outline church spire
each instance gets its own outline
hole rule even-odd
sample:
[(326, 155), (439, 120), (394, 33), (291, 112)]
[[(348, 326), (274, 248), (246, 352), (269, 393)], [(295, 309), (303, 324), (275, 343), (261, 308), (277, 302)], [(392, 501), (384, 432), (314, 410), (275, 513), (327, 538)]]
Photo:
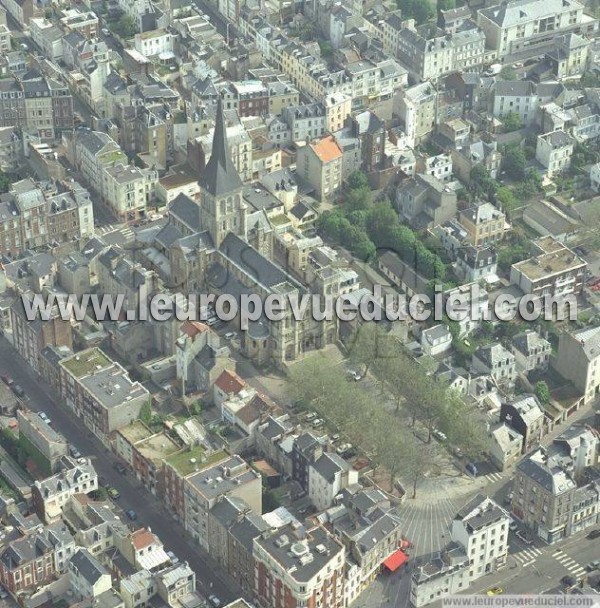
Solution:
[(209, 161), (203, 171), (199, 181), (199, 186), (215, 197), (220, 196), (236, 190), (242, 187), (242, 182), (238, 173), (232, 162), (227, 141), (226, 129), (222, 104), (222, 99), (219, 97), (217, 104), (216, 124), (213, 138), (211, 155)]

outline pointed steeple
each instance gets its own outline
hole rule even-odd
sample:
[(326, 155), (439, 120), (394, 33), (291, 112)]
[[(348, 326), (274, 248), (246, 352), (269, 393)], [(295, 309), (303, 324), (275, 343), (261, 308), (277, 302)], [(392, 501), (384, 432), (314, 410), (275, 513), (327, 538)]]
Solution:
[(210, 159), (203, 171), (199, 181), (199, 185), (213, 196), (217, 197), (236, 190), (242, 187), (242, 182), (238, 173), (232, 162), (228, 147), (225, 123), (221, 98), (219, 98), (217, 105), (216, 123), (212, 145), (212, 149)]

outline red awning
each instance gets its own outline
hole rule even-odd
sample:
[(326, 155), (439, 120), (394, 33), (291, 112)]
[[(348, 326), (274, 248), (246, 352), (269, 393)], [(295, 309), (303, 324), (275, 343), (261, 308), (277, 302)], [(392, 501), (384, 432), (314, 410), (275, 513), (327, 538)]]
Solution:
[(384, 567), (388, 569), (389, 571), (394, 572), (401, 566), (408, 561), (408, 557), (402, 550), (398, 550), (388, 557), (383, 563)]

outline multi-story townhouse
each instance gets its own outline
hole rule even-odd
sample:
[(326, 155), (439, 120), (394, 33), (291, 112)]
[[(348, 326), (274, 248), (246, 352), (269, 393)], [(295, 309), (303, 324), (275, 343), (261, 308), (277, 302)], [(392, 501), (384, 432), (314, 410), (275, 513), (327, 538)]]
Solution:
[(511, 350), (515, 356), (518, 370), (528, 372), (537, 369), (543, 371), (547, 369), (552, 349), (550, 342), (541, 336), (534, 330), (529, 329), (514, 336), (511, 342)]
[(580, 258), (570, 249), (549, 235), (533, 242), (539, 253), (525, 260), (516, 263), (511, 266), (510, 281), (525, 293), (541, 297), (549, 296), (554, 298), (580, 294), (583, 288), (584, 278), (587, 262)]
[(538, 446), (544, 431), (545, 416), (541, 404), (535, 395), (520, 395), (516, 397), (502, 401), (500, 415), (500, 420), (504, 422), (519, 433), (522, 437), (522, 454), (527, 452), (534, 446)]
[(289, 81), (275, 81), (268, 83), (269, 108), (268, 112), (276, 116), (280, 115), (285, 107), (299, 105), (299, 92)]
[(64, 35), (61, 29), (51, 21), (41, 17), (31, 19), (30, 31), (32, 40), (41, 48), (45, 57), (53, 61), (62, 60), (63, 54), (62, 36)]
[(70, 8), (62, 11), (62, 16), (59, 20), (60, 25), (64, 30), (66, 34), (77, 31), (81, 33), (86, 38), (97, 38), (100, 32), (99, 20), (97, 15), (93, 11), (82, 12), (76, 8)]
[(173, 53), (174, 36), (171, 32), (163, 29), (157, 29), (142, 32), (135, 35), (134, 42), (134, 46), (137, 51), (149, 58), (158, 56), (164, 53)]
[(159, 596), (170, 606), (177, 605), (185, 596), (189, 596), (195, 592), (196, 588), (196, 575), (187, 562), (176, 564), (159, 572), (156, 576), (156, 586)]
[(586, 70), (590, 40), (576, 34), (570, 33), (554, 39), (554, 47), (546, 53), (546, 59), (551, 63), (553, 72), (557, 78), (571, 77), (582, 73)]
[(315, 143), (309, 143), (300, 149), (297, 154), (297, 171), (315, 190), (316, 197), (320, 200), (327, 200), (335, 198), (339, 194), (342, 183), (342, 169), (343, 153), (333, 136), (329, 135)]
[(28, 27), (31, 19), (36, 12), (36, 6), (33, 0), (3, 0), (2, 5), (15, 21), (25, 27)]
[(529, 124), (534, 122), (538, 103), (538, 98), (535, 85), (532, 81), (497, 81), (495, 85), (493, 107), (493, 114), (498, 118), (504, 118), (508, 113), (517, 114), (524, 124)]
[(158, 182), (158, 174), (156, 170), (139, 168), (118, 163), (105, 168), (103, 172), (103, 196), (106, 202), (121, 221), (133, 221), (145, 217), (147, 207), (151, 202), (155, 186)]
[(62, 457), (68, 455), (68, 443), (64, 437), (58, 433), (41, 419), (37, 413), (25, 410), (19, 410), (17, 413), (17, 418), (19, 425), (19, 437), (21, 442), (31, 444), (44, 460), (37, 465), (46, 470), (42, 472), (54, 473), (58, 470)]
[(284, 123), (287, 124), (291, 132), (291, 137), (294, 142), (305, 142), (307, 138), (312, 139), (322, 137), (325, 133), (327, 129), (327, 115), (326, 110), (323, 104), (314, 103), (310, 104), (297, 106), (289, 106), (283, 109), (281, 118)]
[(92, 598), (96, 598), (103, 593), (109, 591), (112, 587), (112, 580), (111, 575), (107, 569), (92, 555), (84, 548), (76, 552), (71, 559), (69, 565), (69, 578), (71, 591), (77, 599)]
[(262, 487), (260, 474), (250, 468), (241, 457), (224, 455), (223, 459), (203, 467), (200, 462), (197, 470), (184, 478), (184, 526), (193, 539), (207, 550), (209, 549), (208, 522), (210, 509), (224, 496), (243, 499), (251, 509), (258, 513), (262, 513)]
[(531, 50), (532, 54), (546, 47), (552, 46), (558, 35), (574, 32), (586, 33), (597, 30), (597, 20), (584, 14), (584, 5), (576, 0), (514, 0), (509, 2), (481, 9), (477, 12), (477, 24), (485, 32), (487, 47), (496, 51), (499, 59), (520, 51)]
[(255, 596), (261, 608), (284, 608), (284, 606), (317, 605), (323, 608), (340, 608), (345, 605), (345, 550), (342, 544), (322, 527), (317, 527), (307, 530), (303, 527), (289, 524), (272, 533), (267, 532), (254, 540), (255, 576)]
[(438, 92), (431, 83), (425, 82), (402, 90), (397, 95), (394, 99), (394, 112), (400, 119), (407, 137), (407, 141), (410, 147), (415, 147), (427, 135), (433, 131), (437, 122), (437, 104)]
[(72, 409), (76, 415), (82, 418), (87, 428), (105, 443), (109, 434), (138, 418), (142, 406), (148, 403), (150, 393), (138, 382), (133, 382), (124, 368), (106, 356), (100, 349), (92, 348), (58, 361), (61, 377), (62, 396), (68, 407)]
[(12, 49), (12, 35), (11, 31), (5, 23), (0, 23), (0, 52), (4, 54), (9, 53)]
[(473, 353), (472, 360), (472, 368), (477, 372), (490, 375), (497, 383), (507, 383), (512, 384), (516, 377), (516, 364), (514, 355), (503, 347), (500, 343), (480, 347)]
[(506, 565), (508, 550), (509, 514), (490, 498), (479, 494), (456, 514), (451, 525), (451, 536), (453, 541), (462, 545), (469, 557), (469, 579), (474, 580), (491, 572), (495, 572)]
[(32, 487), (32, 498), (34, 506), (39, 517), (48, 524), (58, 521), (61, 517), (63, 508), (68, 502), (70, 497), (76, 494), (88, 494), (98, 489), (98, 477), (90, 459), (82, 459), (76, 460), (66, 456), (61, 459), (61, 470), (56, 474), (41, 481), (35, 481)]
[(323, 442), (307, 431), (295, 438), (292, 450), (292, 477), (300, 484), (304, 491), (308, 491), (309, 485), (309, 477), (310, 465), (323, 454)]
[(570, 167), (572, 155), (575, 145), (575, 139), (560, 129), (543, 135), (538, 135), (536, 149), (536, 159), (547, 169), (546, 174), (550, 177), (565, 171)]
[(571, 333), (565, 332), (560, 334), (557, 356), (551, 363), (561, 376), (571, 381), (577, 390), (582, 394), (584, 403), (590, 403), (595, 400), (600, 392), (600, 325)]
[(25, 98), (23, 90), (16, 79), (12, 78), (4, 78), (0, 80), (0, 126), (5, 127), (25, 124)]
[(489, 277), (493, 279), (496, 275), (497, 269), (497, 254), (494, 248), (490, 246), (484, 246), (477, 249), (471, 245), (465, 245), (458, 249), (456, 257), (456, 272), (460, 277), (469, 282), (475, 282)]
[(467, 232), (467, 239), (476, 247), (487, 245), (502, 240), (505, 233), (505, 214), (490, 203), (483, 203), (460, 212), (458, 220), (461, 225)]
[(13, 334), (13, 346), (25, 360), (35, 371), (39, 370), (42, 350), (48, 346), (65, 346), (72, 349), (72, 334), (70, 322), (62, 319), (56, 306), (50, 313), (49, 318), (43, 318), (39, 317), (35, 319), (28, 318), (27, 312), (23, 304), (23, 298), (32, 298), (34, 294), (24, 294), (16, 299), (11, 307), (11, 323)]
[(42, 586), (51, 581), (56, 572), (54, 557), (54, 548), (42, 532), (35, 532), (7, 544), (0, 554), (0, 583), (10, 592), (16, 595), (24, 591)]
[(335, 453), (325, 453), (309, 465), (309, 472), (308, 495), (313, 505), (320, 511), (327, 509), (332, 505), (335, 497), (344, 489), (358, 482), (358, 472), (352, 468), (349, 464)]
[(324, 102), (326, 118), (325, 123), (326, 132), (333, 133), (343, 128), (345, 120), (351, 114), (352, 104), (352, 98), (347, 95), (340, 93), (325, 96)]

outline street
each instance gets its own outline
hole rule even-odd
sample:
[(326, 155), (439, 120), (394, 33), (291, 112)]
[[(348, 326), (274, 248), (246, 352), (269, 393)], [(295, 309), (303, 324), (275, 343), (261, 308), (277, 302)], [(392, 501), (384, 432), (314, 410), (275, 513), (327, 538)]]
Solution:
[(140, 524), (147, 526), (158, 536), (165, 545), (165, 550), (172, 550), (182, 561), (186, 560), (197, 574), (197, 589), (204, 594), (216, 594), (221, 600), (232, 601), (242, 595), (236, 583), (221, 569), (212, 560), (204, 550), (188, 541), (184, 529), (171, 519), (159, 500), (154, 497), (135, 480), (131, 474), (120, 475), (113, 469), (114, 457), (83, 425), (66, 407), (59, 407), (50, 395), (43, 383), (17, 353), (3, 336), (0, 340), (0, 374), (5, 374), (10, 376), (25, 389), (27, 406), (34, 411), (45, 411), (51, 419), (54, 428), (65, 436), (69, 442), (76, 446), (83, 455), (91, 458), (98, 475), (104, 476), (110, 485), (117, 488), (121, 495), (118, 501), (119, 506), (125, 510), (133, 508), (138, 514)]

